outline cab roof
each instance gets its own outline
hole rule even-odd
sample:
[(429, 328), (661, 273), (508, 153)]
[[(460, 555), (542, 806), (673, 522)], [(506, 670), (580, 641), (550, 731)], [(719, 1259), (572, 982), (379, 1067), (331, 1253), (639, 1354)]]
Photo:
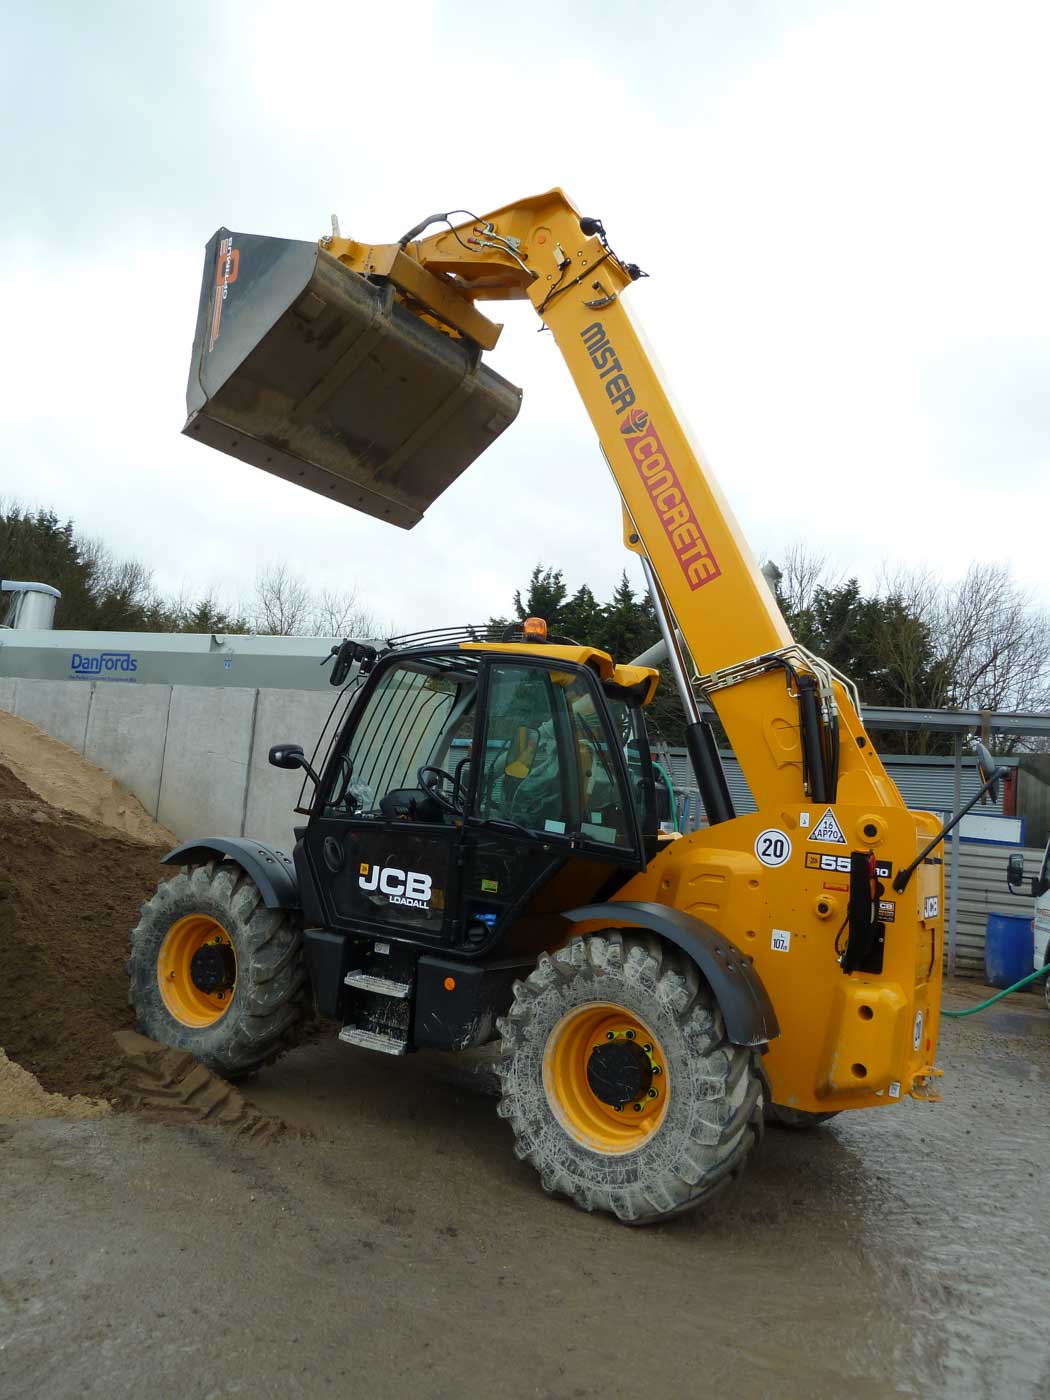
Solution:
[(487, 652), (543, 658), (592, 668), (602, 681), (610, 681), (625, 688), (632, 688), (646, 681), (649, 685), (641, 702), (647, 706), (654, 696), (659, 680), (659, 672), (653, 668), (614, 663), (610, 655), (603, 650), (585, 645), (529, 642), (470, 641), (459, 643), (459, 651)]

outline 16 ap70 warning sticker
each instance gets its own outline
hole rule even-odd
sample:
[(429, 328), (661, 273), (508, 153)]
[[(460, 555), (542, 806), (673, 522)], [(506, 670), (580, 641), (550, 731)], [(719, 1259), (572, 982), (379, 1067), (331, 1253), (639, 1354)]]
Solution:
[(757, 836), (755, 843), (755, 852), (759, 860), (768, 867), (780, 867), (791, 857), (792, 848), (790, 838), (780, 829), (766, 829)]
[(848, 844), (832, 808), (828, 807), (808, 837), (809, 842), (818, 842), (841, 845)]

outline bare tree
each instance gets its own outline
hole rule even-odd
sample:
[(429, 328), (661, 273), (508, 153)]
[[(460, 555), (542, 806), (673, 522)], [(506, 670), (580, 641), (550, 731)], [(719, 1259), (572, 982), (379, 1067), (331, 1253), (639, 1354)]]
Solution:
[(318, 636), (369, 638), (380, 635), (380, 628), (374, 616), (359, 601), (357, 591), (350, 589), (339, 592), (327, 590), (321, 593), (314, 604), (311, 619), (311, 629)]
[(384, 635), (392, 629), (383, 629), (374, 616), (360, 601), (356, 590), (326, 590), (315, 596), (305, 581), (293, 573), (285, 562), (270, 564), (258, 573), (252, 598), (241, 609), (250, 620), (253, 632), (272, 635), (305, 635), (366, 638)]
[(1050, 617), (1035, 606), (1032, 597), (1013, 580), (1007, 565), (973, 562), (959, 583), (945, 590), (939, 619), (952, 703), (961, 708), (1023, 710), (1045, 708), (1050, 700)]
[(804, 541), (795, 541), (784, 551), (784, 561), (780, 569), (780, 590), (789, 610), (794, 613), (803, 613), (812, 607), (818, 588), (836, 588), (842, 581), (842, 573), (832, 573), (826, 554), (815, 553)]
[[(899, 600), (903, 612), (925, 625), (936, 664), (920, 678), (915, 658), (916, 686), (922, 681), (926, 704), (968, 710), (1040, 710), (1050, 707), (1050, 617), (1013, 578), (1007, 565), (974, 562), (957, 583), (947, 584), (926, 571), (900, 571), (884, 576), (880, 591), (888, 598)], [(884, 642), (895, 664), (907, 675), (909, 662), (908, 648), (916, 635), (903, 627), (889, 631)]]
[(252, 597), (242, 610), (250, 617), (254, 631), (268, 635), (301, 635), (309, 631), (308, 621), (313, 607), (308, 587), (304, 581), (292, 574), (285, 562), (271, 564), (260, 570), (257, 576)]

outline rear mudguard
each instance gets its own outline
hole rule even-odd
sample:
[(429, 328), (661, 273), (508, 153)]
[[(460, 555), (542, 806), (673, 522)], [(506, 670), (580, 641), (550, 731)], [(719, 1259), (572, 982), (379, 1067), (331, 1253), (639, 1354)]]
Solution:
[(291, 857), (275, 848), (246, 838), (206, 838), (179, 846), (166, 855), (160, 863), (168, 865), (199, 865), (215, 859), (229, 859), (240, 865), (256, 884), (267, 907), (278, 909), (298, 909), (300, 905), (297, 877)]
[(588, 905), (564, 912), (563, 917), (573, 923), (592, 922), (649, 929), (675, 945), (689, 956), (709, 983), (721, 1009), (729, 1041), (740, 1046), (758, 1046), (776, 1038), (780, 1032), (775, 1012), (768, 994), (753, 965), (731, 941), (705, 922), (675, 909), (657, 903), (621, 901)]

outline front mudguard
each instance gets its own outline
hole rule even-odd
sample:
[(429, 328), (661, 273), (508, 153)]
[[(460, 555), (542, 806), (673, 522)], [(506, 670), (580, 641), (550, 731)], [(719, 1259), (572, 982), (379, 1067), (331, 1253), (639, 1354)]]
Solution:
[(230, 860), (240, 865), (256, 884), (267, 908), (299, 910), (300, 902), (296, 872), (291, 858), (275, 848), (246, 838), (204, 838), (204, 839), (183, 844), (167, 854), (160, 863), (168, 865), (200, 865), (212, 860)]
[(645, 927), (671, 942), (689, 956), (709, 983), (721, 1009), (729, 1040), (739, 1046), (760, 1046), (779, 1036), (780, 1029), (771, 1000), (752, 962), (729, 940), (707, 923), (673, 908), (650, 902), (615, 901), (584, 906), (564, 912), (562, 917), (573, 923), (598, 922), (606, 926)]

